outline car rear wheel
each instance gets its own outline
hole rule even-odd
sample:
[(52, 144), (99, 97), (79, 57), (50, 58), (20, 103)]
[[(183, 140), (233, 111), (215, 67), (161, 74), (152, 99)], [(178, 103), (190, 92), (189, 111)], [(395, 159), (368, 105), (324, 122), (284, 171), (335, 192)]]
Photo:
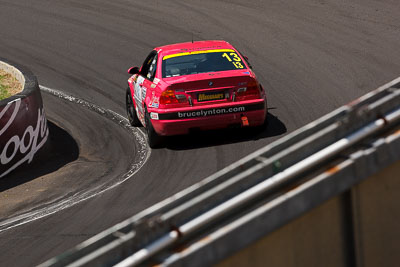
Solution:
[(151, 148), (155, 148), (160, 147), (163, 141), (163, 137), (157, 134), (154, 129), (151, 122), (150, 118), (150, 114), (146, 111), (148, 110), (146, 108), (145, 117), (146, 129), (148, 137), (148, 143)]
[(130, 90), (129, 86), (126, 91), (126, 109), (128, 118), (130, 125), (135, 126), (140, 126), (141, 124), (141, 123), (137, 116), (135, 108), (133, 103), (133, 99)]

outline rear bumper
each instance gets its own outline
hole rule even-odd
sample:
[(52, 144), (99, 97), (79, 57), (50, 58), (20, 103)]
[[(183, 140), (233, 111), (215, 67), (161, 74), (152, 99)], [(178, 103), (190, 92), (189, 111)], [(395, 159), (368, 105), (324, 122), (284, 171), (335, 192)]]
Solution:
[(195, 107), (188, 109), (174, 109), (162, 110), (164, 109), (151, 110), (151, 120), (153, 127), (158, 134), (164, 136), (173, 135), (186, 134), (193, 129), (206, 130), (226, 128), (232, 125), (241, 125), (243, 116), (247, 117), (250, 126), (257, 126), (264, 123), (267, 112), (266, 102), (262, 99), (243, 102), (239, 105), (236, 103), (232, 103), (199, 108)]

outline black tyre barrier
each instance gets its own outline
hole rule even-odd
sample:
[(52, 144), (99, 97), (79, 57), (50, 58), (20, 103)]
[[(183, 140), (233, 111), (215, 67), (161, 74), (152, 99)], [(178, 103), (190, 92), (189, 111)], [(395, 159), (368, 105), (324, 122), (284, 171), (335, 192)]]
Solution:
[(16, 169), (23, 164), (31, 162), (40, 148), (42, 148), (48, 139), (49, 132), (43, 107), (43, 103), (37, 79), (30, 70), (23, 66), (11, 62), (0, 57), (0, 68), (14, 75), (24, 87), (22, 92), (9, 98), (0, 101), (0, 178), (4, 177), (9, 173)]

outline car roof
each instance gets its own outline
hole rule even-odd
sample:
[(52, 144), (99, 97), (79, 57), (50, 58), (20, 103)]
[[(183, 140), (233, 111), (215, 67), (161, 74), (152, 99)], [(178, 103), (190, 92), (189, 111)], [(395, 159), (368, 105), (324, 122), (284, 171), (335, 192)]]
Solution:
[(178, 53), (194, 51), (210, 50), (219, 49), (235, 49), (232, 45), (225, 41), (219, 40), (210, 40), (208, 41), (201, 41), (189, 42), (173, 44), (162, 46), (155, 48), (156, 51), (160, 52), (164, 55), (162, 56)]

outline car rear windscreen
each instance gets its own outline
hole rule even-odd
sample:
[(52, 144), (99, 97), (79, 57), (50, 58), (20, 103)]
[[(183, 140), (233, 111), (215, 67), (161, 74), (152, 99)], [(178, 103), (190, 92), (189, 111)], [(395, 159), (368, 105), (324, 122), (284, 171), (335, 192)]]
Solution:
[(162, 66), (162, 77), (165, 78), (186, 75), (202, 73), (233, 70), (240, 69), (245, 69), (246, 67), (238, 53), (231, 49), (221, 49), (217, 50), (212, 50), (189, 52), (168, 55), (163, 57)]

